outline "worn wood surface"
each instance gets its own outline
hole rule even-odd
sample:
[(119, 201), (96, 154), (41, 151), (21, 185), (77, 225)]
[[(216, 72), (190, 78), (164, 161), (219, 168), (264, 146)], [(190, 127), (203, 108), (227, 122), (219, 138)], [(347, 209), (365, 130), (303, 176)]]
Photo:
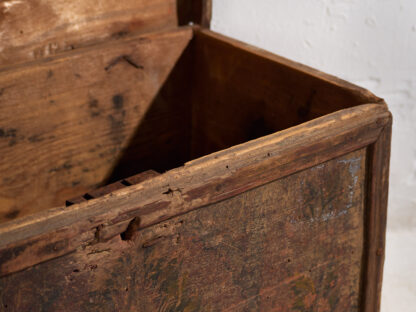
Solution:
[(110, 183), (151, 168), (161, 172), (180, 166), (189, 160), (284, 129), (343, 108), (380, 100), (368, 92), (332, 77), (196, 27), (196, 39), (191, 41), (193, 31), (189, 28), (130, 38), (73, 51), (51, 59), (0, 71), (0, 104), (0, 146), (4, 149), (0, 165), (3, 177), (0, 183), (0, 222), (64, 204), (65, 200), (84, 194), (105, 183)]
[(122, 241), (119, 235), (106, 243), (86, 246), (67, 256), (56, 259), (4, 278), (0, 280), (1, 303), (9, 311), (25, 311), (29, 309), (48, 311), (269, 311), (304, 311), (310, 309), (322, 311), (359, 311), (360, 278), (363, 244), (364, 203), (365, 199), (366, 148), (357, 151), (241, 194), (140, 231), (129, 241)]
[[(2, 220), (19, 217), (9, 223), (0, 224), (0, 286), (7, 295), (2, 297), (3, 308), (26, 306), (31, 298), (38, 304), (43, 302), (46, 309), (55, 310), (60, 301), (79, 298), (85, 309), (97, 310), (96, 302), (113, 302), (103, 306), (103, 311), (142, 304), (138, 309), (159, 307), (161, 310), (209, 309), (217, 304), (216, 296), (224, 296), (230, 310), (269, 309), (283, 298), (292, 298), (281, 310), (306, 309), (310, 304), (321, 309), (378, 311), (384, 253), (391, 116), (384, 102), (367, 91), (325, 74), (199, 28), (181, 30), (121, 39), (118, 42), (83, 48), (49, 59), (0, 71), (0, 147), (6, 152), (7, 162), (0, 158), (0, 172), (7, 172), (0, 184), (1, 208), (7, 205)], [(344, 187), (338, 194), (337, 204), (344, 205), (354, 183), (345, 188), (347, 172), (355, 171), (352, 163), (342, 157), (358, 156), (366, 165), (360, 165), (359, 190), (353, 193), (365, 201), (365, 211), (354, 201), (352, 211), (324, 221), (347, 231), (340, 238), (350, 235), (354, 240), (345, 242), (341, 239), (328, 241), (324, 237), (329, 229), (317, 227), (325, 222), (287, 222), (301, 228), (293, 233), (294, 242), (319, 232), (317, 244), (306, 245), (307, 257), (290, 271), (291, 266), (281, 266), (292, 273), (292, 278), (282, 276), (289, 283), (266, 288), (277, 280), (268, 281), (268, 273), (285, 274), (264, 265), (261, 277), (247, 270), (264, 264), (280, 263), (278, 258), (241, 258), (259, 250), (248, 243), (239, 255), (233, 254), (233, 242), (255, 242), (260, 231), (270, 231), (274, 238), (283, 232), (273, 232), (272, 221), (294, 211), (303, 204), (292, 202), (301, 192), (315, 202), (320, 192), (328, 199), (325, 184), (316, 193), (300, 188), (295, 179), (316, 169), (323, 174), (316, 178), (334, 182), (327, 187)], [(96, 187), (151, 168), (160, 172), (179, 167), (137, 184), (70, 206), (45, 210), (59, 201), (60, 206), (73, 195), (80, 195)], [(211, 291), (208, 276), (200, 275), (212, 262), (221, 264), (214, 268), (232, 275), (219, 275), (224, 283)], [(219, 233), (213, 248), (230, 257), (217, 258), (197, 239)], [(272, 209), (279, 203), (274, 187), (281, 190), (295, 183), (290, 198), (282, 209)], [(335, 261), (316, 266), (309, 275), (301, 265), (328, 257)], [(330, 171), (343, 172), (339, 182), (325, 176), (325, 162), (335, 164)], [(222, 214), (216, 210), (229, 211), (242, 220), (239, 224), (221, 220)], [(345, 261), (335, 257), (345, 251), (337, 247), (346, 244), (363, 256), (348, 253)], [(253, 220), (242, 214), (248, 211), (254, 215), (263, 211), (260, 203), (272, 213), (271, 219), (261, 215)], [(233, 225), (240, 235), (228, 237), (218, 225)], [(43, 281), (37, 292), (25, 297), (35, 278)], [(141, 276), (130, 275), (137, 270), (135, 263), (148, 263)], [(205, 247), (193, 258), (183, 250), (191, 248)], [(28, 282), (11, 295), (11, 285), (17, 281)], [(71, 281), (82, 281), (92, 291), (86, 293)], [(14, 204), (28, 197), (24, 210), (14, 209)], [(234, 285), (229, 293), (218, 295), (223, 286)], [(316, 251), (327, 246), (334, 256)], [(125, 293), (111, 286), (129, 283), (124, 289)], [(48, 283), (55, 280), (56, 284), (67, 287), (62, 291)], [(219, 152), (183, 164), (185, 161), (217, 151)], [(193, 261), (193, 271), (186, 271), (187, 261)], [(341, 277), (335, 277), (328, 272), (344, 271)], [(20, 77), (20, 87), (8, 83)], [(207, 288), (202, 301), (197, 290)], [(267, 238), (258, 243), (268, 247), (271, 243)], [(361, 222), (355, 229), (351, 224), (336, 222)], [(219, 243), (223, 237), (230, 246), (225, 247)], [(153, 272), (160, 272), (149, 285)], [(113, 290), (103, 293), (103, 284)], [(24, 214), (44, 210), (29, 217)], [(31, 176), (24, 176), (29, 166)], [(52, 273), (59, 266), (62, 272)], [(233, 280), (232, 274), (242, 278)]]
[[(66, 199), (83, 194), (106, 181), (112, 173), (123, 149), (132, 143), (142, 146), (135, 156), (135, 161), (145, 166), (132, 174), (149, 169), (159, 169), (150, 167), (149, 162), (170, 162), (172, 166), (178, 166), (187, 160), (188, 148), (181, 147), (190, 127), (189, 109), (185, 102), (166, 101), (162, 87), (174, 70), (176, 63), (192, 38), (192, 28), (178, 30), (125, 39), (88, 48), (75, 50), (46, 62), (42, 61), (0, 72), (0, 151), (0, 221), (8, 220), (41, 210), (63, 205)], [(155, 154), (149, 155), (150, 150)]]
[(175, 0), (126, 0), (122, 1), (110, 0), (102, 0), (98, 3), (91, 1), (76, 0), (70, 2), (63, 0), (29, 0), (25, 1), (5, 0), (0, 2), (0, 67), (22, 62), (30, 61), (51, 56), (58, 53), (78, 48), (82, 46), (108, 39), (116, 39), (132, 33), (144, 33), (157, 30), (170, 29), (177, 27), (177, 9)]
[(193, 103), (193, 140), (192, 157), (199, 157), (265, 135), (273, 133), (338, 110), (365, 103), (376, 103), (381, 100), (368, 91), (338, 79), (264, 51), (207, 30), (196, 31), (195, 42), (195, 88)]
[(366, 229), (365, 242), (365, 262), (363, 265), (363, 284), (362, 307), (363, 311), (379, 311), (380, 307), (382, 285), (383, 269), (385, 254), (385, 240), (387, 216), (388, 193), (389, 187), (389, 171), (390, 149), (392, 129), (392, 120), (390, 119), (379, 136), (376, 142), (369, 147), (369, 173), (368, 186), (366, 222), (368, 225)]
[(370, 104), (338, 112), (278, 133), (195, 160), (180, 168), (172, 170), (142, 183), (115, 192), (100, 198), (66, 208), (57, 208), (19, 219), (0, 226), (0, 275), (6, 275), (49, 259), (72, 252), (80, 246), (94, 242), (101, 231), (107, 229), (116, 236), (126, 229), (129, 222), (139, 217), (141, 221), (140, 227), (144, 228), (208, 204), (217, 202), (277, 179), (371, 144), (376, 141), (386, 123), (390, 121), (390, 115), (385, 106), (378, 104)]

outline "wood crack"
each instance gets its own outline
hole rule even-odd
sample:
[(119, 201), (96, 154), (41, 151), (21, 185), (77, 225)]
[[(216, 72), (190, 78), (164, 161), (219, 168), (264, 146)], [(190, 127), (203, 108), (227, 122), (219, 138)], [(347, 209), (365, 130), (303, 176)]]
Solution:
[(107, 71), (108, 71), (113, 67), (119, 63), (119, 62), (124, 61), (133, 67), (137, 69), (143, 69), (145, 68), (141, 65), (132, 60), (130, 56), (126, 55), (122, 55), (117, 57), (113, 60), (104, 68), (106, 72)]

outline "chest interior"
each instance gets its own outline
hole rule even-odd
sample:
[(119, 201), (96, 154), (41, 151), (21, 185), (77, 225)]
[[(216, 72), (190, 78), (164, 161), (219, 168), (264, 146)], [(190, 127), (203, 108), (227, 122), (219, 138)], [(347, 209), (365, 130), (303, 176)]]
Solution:
[(150, 170), (154, 174), (162, 174), (189, 161), (302, 123), (341, 109), (378, 100), (374, 96), (317, 75), (312, 70), (214, 33), (207, 28), (209, 21), (209, 2), (158, 0), (149, 5), (147, 1), (125, 1), (114, 9), (115, 2), (106, 1), (99, 7), (76, 0), (71, 7), (61, 1), (28, 1), (8, 6), (3, 1), (3, 18), (0, 22), (3, 49), (0, 64), (0, 218), (2, 222), (51, 208), (73, 204), (72, 198), (91, 199), (98, 188)]

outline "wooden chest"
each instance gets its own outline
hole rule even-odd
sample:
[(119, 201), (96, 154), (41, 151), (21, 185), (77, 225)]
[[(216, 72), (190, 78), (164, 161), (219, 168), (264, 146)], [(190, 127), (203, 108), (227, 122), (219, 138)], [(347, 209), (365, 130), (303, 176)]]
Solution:
[(98, 2), (53, 0), (0, 1), (0, 235), (0, 311), (378, 311), (383, 269), (391, 127), (391, 116), (384, 101), (363, 89), (315, 70), (209, 31), (211, 1), (171, 0), (105, 0)]

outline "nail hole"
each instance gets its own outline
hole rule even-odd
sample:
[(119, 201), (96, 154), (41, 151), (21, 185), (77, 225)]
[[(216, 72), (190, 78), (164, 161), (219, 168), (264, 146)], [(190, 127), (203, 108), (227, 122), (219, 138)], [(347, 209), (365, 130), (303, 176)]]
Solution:
[(169, 189), (161, 194), (167, 194), (165, 195), (170, 194), (174, 192), (171, 188), (167, 188)]
[(94, 197), (87, 193), (83, 195), (83, 198), (87, 200), (93, 199)]
[(139, 217), (135, 217), (129, 224), (126, 230), (120, 234), (120, 236), (123, 241), (127, 241), (132, 240), (132, 239), (135, 234), (139, 229), (140, 225), (140, 219)]

